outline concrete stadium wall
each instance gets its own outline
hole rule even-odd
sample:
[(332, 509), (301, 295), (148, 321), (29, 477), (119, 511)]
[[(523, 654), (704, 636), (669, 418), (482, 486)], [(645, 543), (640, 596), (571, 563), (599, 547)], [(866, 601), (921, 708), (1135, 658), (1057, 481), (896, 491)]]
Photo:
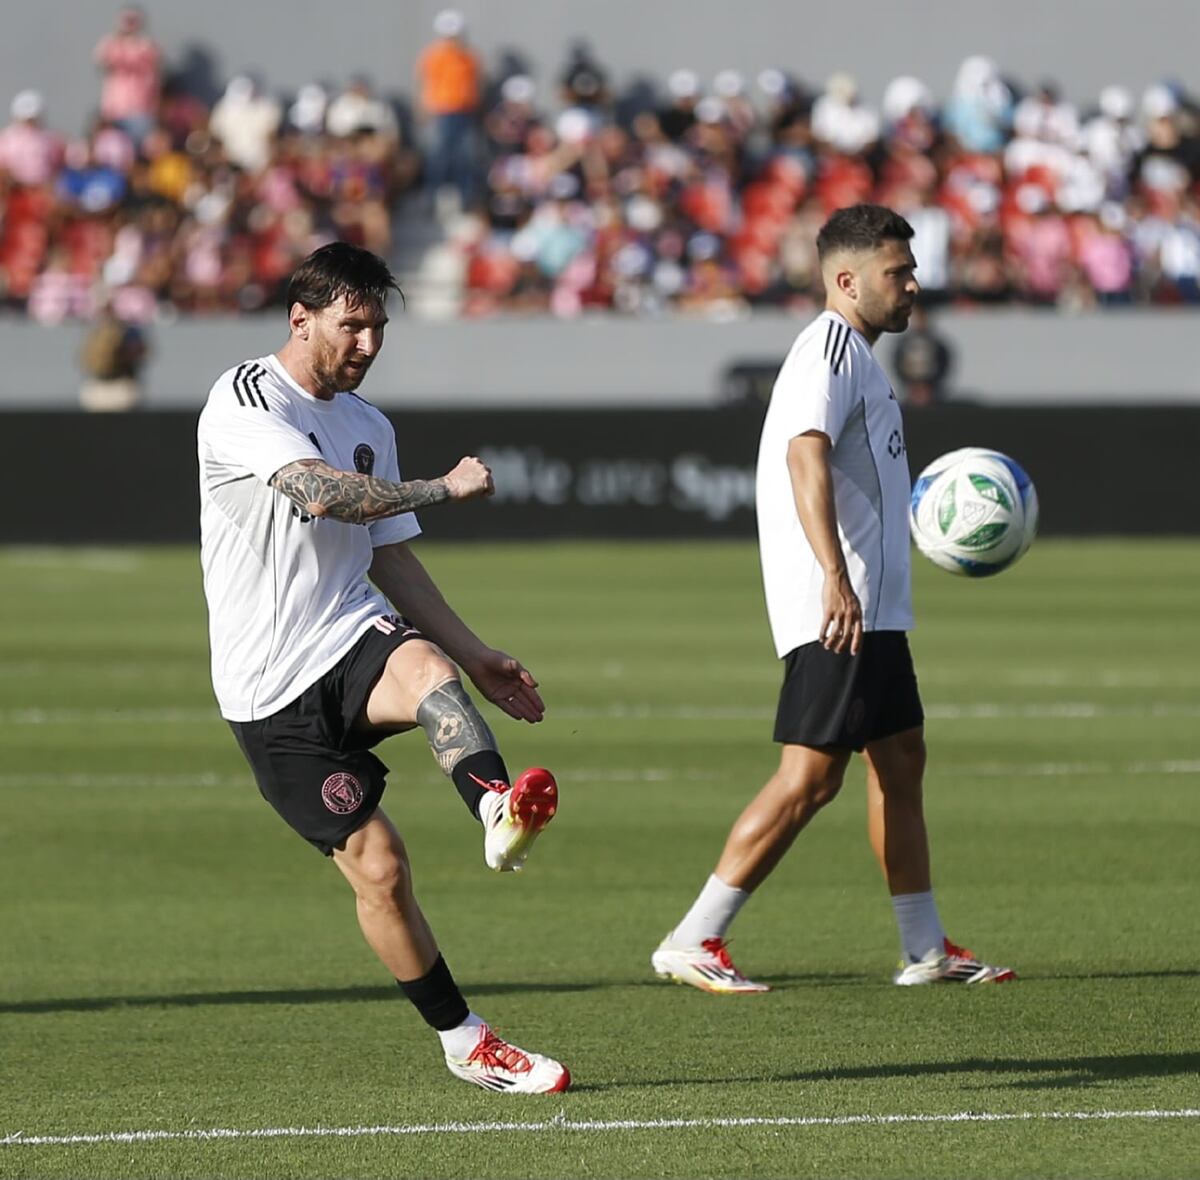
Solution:
[[(572, 42), (584, 37), (619, 88), (641, 80), (660, 83), (673, 68), (690, 67), (709, 80), (720, 68), (736, 68), (751, 77), (767, 65), (787, 68), (813, 84), (842, 69), (856, 73), (867, 101), (878, 101), (888, 80), (900, 73), (915, 74), (944, 96), (959, 64), (969, 54), (986, 53), (1019, 82), (1058, 79), (1069, 97), (1088, 103), (1111, 81), (1139, 89), (1166, 76), (1196, 84), (1195, 47), (1200, 41), (1200, 7), (1191, 0), (1006, 0), (919, 0), (902, 6), (885, 0), (858, 0), (852, 11), (838, 5), (761, 0), (739, 5), (713, 0), (454, 0), (468, 18), (471, 39), (494, 73), (506, 62), (530, 70), (548, 97)], [(366, 73), (385, 93), (411, 93), (413, 65), (445, 0), (342, 0), (334, 5), (302, 0), (206, 0), (144, 0), (152, 33), (162, 42), (172, 66), (182, 66), (203, 89), (221, 88), (230, 75), (251, 69), (274, 91), (292, 92), (314, 78), (339, 83), (354, 73)], [(37, 4), (5, 4), (0, 52), (1, 104), (25, 85), (43, 89), (50, 99), (49, 121), (64, 130), (79, 131), (96, 101), (97, 85), (89, 54), (111, 23), (116, 3), (79, 5), (76, 0), (42, 0)]]
[[(705, 411), (654, 410), (461, 412), (415, 411), (394, 415), (403, 472), (417, 478), (441, 474), (464, 453), (480, 454), (493, 468), (498, 491), (489, 501), (430, 509), (421, 518), (433, 538), (706, 537), (754, 535), (754, 463), (762, 413), (743, 408)], [(964, 445), (986, 445), (1013, 455), (1027, 468), (1039, 491), (1044, 534), (1200, 534), (1191, 474), (1200, 445), (1200, 407), (996, 409), (947, 406), (906, 415), (910, 467), (914, 474), (937, 455)], [(9, 487), (36, 490), (0, 517), (0, 544), (194, 541), (198, 532), (194, 412), (98, 416), (41, 413), (0, 415)]]
[[(808, 317), (766, 314), (726, 324), (693, 319), (631, 320), (614, 317), (568, 321), (517, 317), (477, 322), (432, 322), (394, 317), (387, 342), (361, 392), (384, 407), (547, 406), (712, 406), (721, 400), (721, 372), (740, 360), (778, 365)], [(988, 404), (1096, 403), (1114, 401), (1200, 403), (1200, 366), (1195, 363), (1200, 314), (1186, 311), (1124, 311), (1073, 317), (1043, 312), (983, 310), (942, 314), (935, 323), (957, 352), (953, 397)], [(274, 351), (287, 339), (281, 314), (263, 317), (180, 321), (152, 328), (153, 355), (146, 374), (148, 409), (199, 407), (219, 372), (241, 360)], [(74, 324), (47, 329), (18, 319), (0, 319), (0, 408), (70, 408), (78, 403), (78, 352), (84, 329)], [(885, 337), (876, 350), (886, 367), (895, 344)]]

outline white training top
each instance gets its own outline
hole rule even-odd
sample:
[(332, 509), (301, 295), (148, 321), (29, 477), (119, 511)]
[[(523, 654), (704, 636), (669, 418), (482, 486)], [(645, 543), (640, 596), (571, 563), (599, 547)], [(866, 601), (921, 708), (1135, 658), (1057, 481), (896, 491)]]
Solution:
[(823, 431), (831, 440), (830, 460), (839, 536), (852, 585), (861, 602), (865, 631), (909, 630), (912, 626), (908, 513), (910, 482), (900, 409), (889, 382), (865, 338), (835, 312), (825, 311), (798, 336), (777, 377), (763, 427), (758, 458), (756, 492), (760, 552), (768, 614), (778, 656), (820, 638), (824, 575), (798, 517), (787, 461), (788, 441), (809, 431)]
[(222, 716), (234, 722), (266, 718), (299, 696), (340, 660), (377, 616), (393, 613), (385, 598), (366, 581), (374, 547), (409, 540), (421, 532), (411, 512), (361, 526), (307, 515), (267, 483), (280, 468), (301, 459), (321, 459), (337, 470), (367, 472), (392, 481), (400, 481), (394, 431), (383, 413), (354, 394), (343, 391), (330, 400), (317, 399), (299, 387), (273, 355), (242, 363), (221, 375), (212, 387), (198, 425), (203, 583), (208, 605), (213, 684)]

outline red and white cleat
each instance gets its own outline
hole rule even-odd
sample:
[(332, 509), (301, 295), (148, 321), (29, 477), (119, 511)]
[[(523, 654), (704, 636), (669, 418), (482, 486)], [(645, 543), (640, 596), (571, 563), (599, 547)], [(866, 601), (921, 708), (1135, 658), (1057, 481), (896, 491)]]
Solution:
[(547, 769), (529, 768), (518, 776), (511, 787), (485, 797), (480, 810), (485, 828), (485, 860), (489, 868), (500, 872), (521, 870), (534, 841), (557, 811), (558, 791), (554, 777)]
[(956, 945), (945, 938), (943, 952), (934, 951), (918, 962), (903, 966), (893, 979), (897, 985), (910, 986), (934, 983), (957, 983), (974, 984), (990, 982), (1000, 983), (1016, 980), (1016, 973), (1011, 968), (989, 965), (979, 960), (972, 951)]
[(569, 1071), (560, 1063), (547, 1057), (524, 1051), (504, 1041), (485, 1024), (480, 1029), (480, 1038), (467, 1059), (459, 1061), (446, 1057), (446, 1065), (454, 1075), (483, 1088), (497, 1092), (519, 1094), (555, 1093), (567, 1090), (571, 1080)]
[(690, 947), (674, 944), (669, 934), (652, 955), (651, 966), (660, 977), (689, 985), (713, 994), (755, 994), (771, 991), (769, 985), (755, 982), (745, 977), (732, 961), (725, 942), (718, 938), (707, 939), (698, 947)]

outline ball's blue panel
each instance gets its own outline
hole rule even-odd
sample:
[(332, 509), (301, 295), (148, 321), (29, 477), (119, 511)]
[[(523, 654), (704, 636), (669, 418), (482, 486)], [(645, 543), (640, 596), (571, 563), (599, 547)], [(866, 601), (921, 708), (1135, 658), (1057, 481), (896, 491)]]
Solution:
[(966, 576), (982, 578), (994, 575), (1006, 569), (1011, 563), (1011, 559), (997, 563), (980, 562), (960, 557), (955, 554), (953, 558)]

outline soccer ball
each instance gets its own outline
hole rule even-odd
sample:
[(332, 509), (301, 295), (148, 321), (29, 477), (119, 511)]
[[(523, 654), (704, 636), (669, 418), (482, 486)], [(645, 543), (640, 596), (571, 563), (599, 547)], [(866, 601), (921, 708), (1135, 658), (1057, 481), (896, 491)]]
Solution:
[(933, 461), (920, 473), (913, 487), (910, 504), (910, 529), (916, 547), (934, 564), (953, 573), (973, 577), (993, 576), (1012, 565), (1032, 545), (1038, 525), (1038, 499), (1033, 483), (1019, 464), (999, 451), (970, 447), (950, 452)]

